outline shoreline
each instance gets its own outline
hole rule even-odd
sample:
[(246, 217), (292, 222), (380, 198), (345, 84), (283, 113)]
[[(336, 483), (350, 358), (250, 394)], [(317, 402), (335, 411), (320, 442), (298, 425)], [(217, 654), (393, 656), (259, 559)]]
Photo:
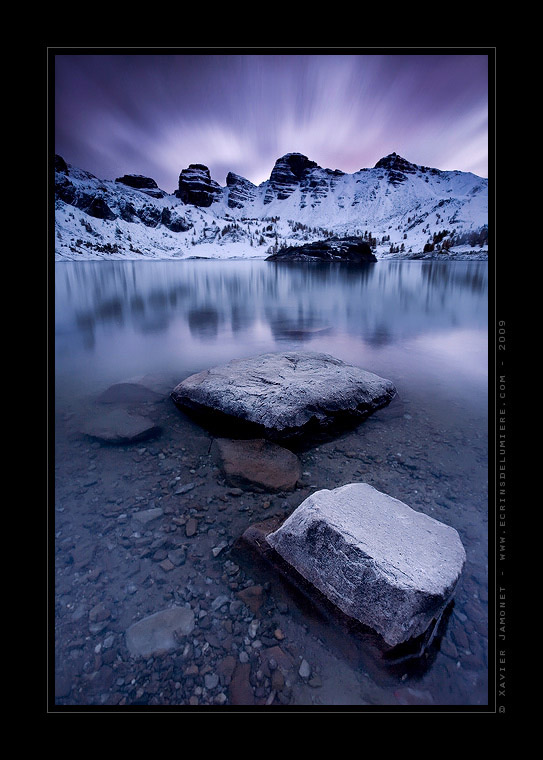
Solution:
[[(137, 255), (131, 251), (130, 255), (116, 254), (75, 254), (71, 256), (55, 253), (53, 263), (63, 262), (86, 261), (194, 261), (200, 260), (209, 261), (266, 261), (266, 256), (200, 256), (196, 255), (190, 256), (155, 256), (141, 253)], [(488, 250), (476, 251), (471, 251), (462, 251), (445, 254), (437, 251), (426, 253), (404, 254), (398, 253), (393, 254), (377, 255), (377, 261), (444, 261), (448, 262), (461, 261), (489, 261)], [(324, 263), (351, 264), (354, 262), (331, 262), (315, 261), (314, 263)], [(299, 262), (269, 262), (274, 263), (301, 263)]]

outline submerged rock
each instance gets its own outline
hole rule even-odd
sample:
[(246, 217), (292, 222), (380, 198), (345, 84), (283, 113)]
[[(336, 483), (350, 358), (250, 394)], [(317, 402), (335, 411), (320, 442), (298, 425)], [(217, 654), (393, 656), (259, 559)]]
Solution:
[(331, 490), (321, 490), (308, 497), (277, 530), (266, 536), (267, 543), (292, 567), (346, 614), (378, 632), (389, 646), (395, 646), (423, 634), (434, 620), (438, 618), (451, 600), (466, 558), (465, 550), (455, 529), (419, 512), (365, 483), (354, 483)]
[(272, 491), (293, 490), (301, 476), (301, 465), (298, 457), (289, 450), (263, 439), (242, 440), (216, 439), (213, 445), (214, 450), (219, 459), (227, 481), (231, 486), (249, 486), (254, 485)]
[(121, 382), (109, 386), (105, 391), (101, 393), (97, 399), (98, 403), (109, 404), (156, 403), (164, 400), (164, 396), (141, 384), (133, 382)]
[(229, 430), (275, 440), (287, 440), (361, 421), (376, 410), (388, 404), (397, 393), (392, 382), (326, 354), (313, 352), (282, 352), (265, 354), (245, 359), (237, 359), (191, 376), (177, 385), (171, 393), (172, 400), (181, 409), (199, 416), (203, 422), (213, 425), (228, 423)]
[(106, 443), (117, 444), (130, 443), (147, 439), (157, 434), (159, 429), (152, 420), (142, 416), (128, 413), (124, 408), (118, 408), (111, 412), (99, 415), (87, 421), (82, 425), (81, 432), (91, 437)]
[(126, 645), (131, 655), (145, 657), (167, 652), (178, 647), (180, 639), (189, 635), (194, 630), (195, 620), (193, 610), (187, 607), (171, 607), (153, 614), (133, 624), (126, 632)]

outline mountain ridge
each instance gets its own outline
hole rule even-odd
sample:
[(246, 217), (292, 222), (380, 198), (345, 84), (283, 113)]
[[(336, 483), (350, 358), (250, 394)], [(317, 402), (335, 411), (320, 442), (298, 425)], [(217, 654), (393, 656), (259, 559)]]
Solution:
[(224, 188), (211, 178), (209, 167), (194, 162), (180, 172), (177, 188), (171, 194), (159, 187), (154, 179), (138, 174), (127, 174), (114, 180), (102, 180), (55, 155), (55, 217), (56, 235), (55, 258), (185, 258), (197, 256), (208, 258), (263, 258), (283, 247), (335, 236), (358, 236), (370, 241), (377, 258), (464, 255), (486, 257), (488, 234), (488, 180), (468, 172), (445, 171), (412, 163), (394, 152), (380, 159), (374, 166), (349, 174), (338, 169), (323, 168), (303, 154), (292, 151), (277, 159), (268, 179), (258, 186), (238, 174), (229, 171)]

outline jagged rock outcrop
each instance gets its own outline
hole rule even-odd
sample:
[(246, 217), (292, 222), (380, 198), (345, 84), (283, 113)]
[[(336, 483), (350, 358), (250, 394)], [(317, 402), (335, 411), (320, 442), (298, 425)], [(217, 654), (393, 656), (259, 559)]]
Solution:
[(123, 184), (134, 189), (141, 190), (152, 197), (161, 198), (165, 196), (164, 192), (160, 190), (155, 180), (144, 175), (132, 174), (128, 174), (118, 178), (115, 181), (116, 183)]
[(179, 176), (179, 186), (175, 193), (176, 197), (180, 198), (183, 202), (193, 206), (208, 207), (222, 194), (222, 189), (216, 182), (211, 179), (209, 168), (202, 164), (190, 164), (188, 168), (182, 170)]
[(134, 174), (127, 175), (123, 175), (122, 177), (116, 178), (115, 182), (123, 184), (136, 189), (158, 189), (158, 185), (154, 179), (142, 175)]
[(256, 196), (256, 186), (248, 180), (231, 172), (229, 172), (226, 178), (226, 183), (228, 190), (228, 206), (231, 208), (242, 208), (247, 204), (253, 202)]
[(160, 222), (172, 232), (181, 232), (189, 230), (193, 225), (175, 211), (165, 207), (162, 211)]
[(182, 410), (191, 414), (209, 427), (228, 427), (230, 437), (260, 437), (277, 441), (299, 440), (360, 422), (378, 409), (388, 404), (397, 393), (392, 382), (326, 354), (313, 352), (278, 352), (242, 359), (237, 359), (190, 376), (175, 387), (171, 394), (172, 401)]
[(327, 240), (313, 242), (298, 246), (288, 247), (268, 256), (266, 260), (283, 262), (304, 261), (326, 261), (360, 263), (369, 263), (377, 261), (368, 243), (362, 239), (353, 237), (345, 238), (331, 238)]
[(278, 529), (267, 536), (266, 540), (282, 558), (343, 612), (379, 633), (388, 645), (395, 646), (425, 633), (434, 620), (438, 619), (451, 600), (466, 559), (465, 550), (455, 529), (411, 508), (402, 502), (364, 483), (353, 483), (331, 490), (317, 491), (307, 498)]
[(102, 219), (111, 221), (117, 218), (117, 216), (110, 208), (105, 200), (102, 196), (95, 196), (84, 210), (88, 215), (98, 219)]

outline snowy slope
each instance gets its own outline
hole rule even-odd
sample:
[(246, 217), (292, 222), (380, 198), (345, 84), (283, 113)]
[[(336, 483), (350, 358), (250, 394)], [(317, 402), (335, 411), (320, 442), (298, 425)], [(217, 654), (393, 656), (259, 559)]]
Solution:
[(419, 256), (434, 242), (434, 251), (426, 256), (441, 256), (462, 252), (478, 258), (487, 254), (486, 231), (488, 215), (488, 180), (460, 171), (442, 171), (412, 164), (394, 153), (380, 160), (375, 167), (350, 174), (322, 168), (301, 154), (291, 153), (277, 160), (269, 180), (257, 186), (230, 172), (224, 189), (211, 179), (207, 167), (195, 163), (181, 172), (179, 189), (173, 194), (161, 190), (152, 179), (132, 174), (116, 180), (101, 180), (85, 171), (66, 164), (60, 156), (55, 159), (55, 259), (192, 258), (264, 258), (279, 247), (324, 238), (331, 235), (361, 235), (372, 241), (376, 256)]

